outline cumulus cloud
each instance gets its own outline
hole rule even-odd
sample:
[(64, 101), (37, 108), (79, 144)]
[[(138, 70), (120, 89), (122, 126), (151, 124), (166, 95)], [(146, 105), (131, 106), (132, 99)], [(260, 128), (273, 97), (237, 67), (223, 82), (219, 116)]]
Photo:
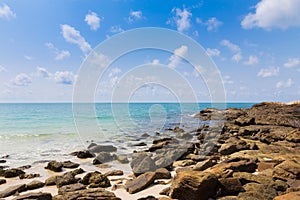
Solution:
[(284, 29), (295, 26), (300, 26), (300, 14), (299, 16), (300, 0), (261, 0), (255, 7), (255, 13), (250, 13), (242, 20), (241, 24), (244, 29), (250, 29), (256, 27), (267, 29), (277, 28)]
[(70, 57), (70, 55), (71, 55), (69, 51), (65, 50), (60, 50), (53, 45), (53, 44), (49, 42), (44, 45), (49, 48), (55, 55), (55, 60), (63, 60), (65, 58)]
[(91, 49), (90, 43), (86, 42), (85, 38), (81, 36), (80, 32), (73, 27), (69, 25), (65, 24), (62, 25), (61, 26), (62, 34), (64, 38), (67, 42), (72, 43), (78, 45), (81, 50), (85, 53), (89, 52)]
[(6, 72), (6, 68), (1, 65), (0, 66), (0, 74), (2, 72)]
[(85, 17), (85, 22), (90, 26), (91, 30), (95, 30), (94, 31), (98, 29), (100, 26), (100, 24), (101, 20), (95, 12), (89, 12)]
[(255, 56), (249, 56), (248, 60), (243, 63), (246, 65), (253, 65), (258, 64), (259, 61), (257, 57)]
[(129, 21), (130, 23), (140, 19), (143, 17), (142, 11), (132, 11), (134, 10), (130, 11), (128, 19), (128, 23)]
[(207, 48), (206, 51), (207, 54), (212, 57), (215, 56), (220, 56), (220, 51), (217, 49), (213, 49)]
[(171, 68), (176, 68), (180, 62), (181, 61), (181, 57), (184, 57), (186, 54), (188, 50), (188, 47), (184, 45), (182, 45), (182, 46), (174, 50), (174, 54), (169, 58), (169, 62), (170, 61), (168, 65)]
[(15, 18), (16, 16), (16, 15), (10, 8), (7, 4), (4, 4), (0, 6), (0, 18), (6, 19), (8, 20), (12, 18)]
[(32, 80), (30, 76), (24, 73), (20, 73), (22, 74), (18, 74), (15, 78), (11, 80), (11, 83), (16, 86), (27, 86), (31, 84), (32, 82)]
[(241, 51), (240, 47), (237, 45), (233, 43), (228, 40), (222, 40), (220, 44), (228, 48), (232, 51), (234, 52), (238, 52)]
[(52, 73), (49, 73), (46, 69), (41, 67), (37, 67), (37, 68), (36, 71), (37, 69), (36, 75), (39, 77), (48, 78), (53, 75), (50, 74)]
[(275, 68), (276, 67), (270, 67), (268, 68), (264, 68), (259, 71), (257, 75), (257, 76), (265, 78), (265, 77), (269, 77), (276, 76), (279, 74), (279, 67)]
[(201, 24), (205, 26), (206, 26), (207, 31), (215, 31), (224, 23), (220, 21), (215, 17), (212, 17), (206, 21), (203, 22), (200, 18), (196, 18), (196, 23)]
[(190, 20), (191, 22), (192, 13), (190, 12), (185, 8), (182, 9), (182, 10), (179, 8), (173, 8), (172, 11), (172, 13), (175, 13), (175, 17), (174, 15), (173, 19), (177, 27), (177, 29), (180, 33), (181, 32), (185, 31), (189, 29), (191, 25)]
[(284, 67), (289, 68), (290, 68), (300, 65), (300, 59), (298, 58), (289, 58), (288, 60), (284, 65)]
[(286, 81), (280, 81), (276, 83), (276, 88), (288, 88), (292, 86), (293, 82), (291, 78), (290, 78)]
[(239, 53), (234, 54), (231, 59), (236, 62), (239, 63), (239, 62), (243, 57), (241, 53), (242, 52), (237, 52)]
[(72, 85), (76, 79), (76, 76), (72, 73), (74, 72), (66, 71), (58, 71), (53, 75), (53, 80), (54, 78), (55, 82), (59, 84)]

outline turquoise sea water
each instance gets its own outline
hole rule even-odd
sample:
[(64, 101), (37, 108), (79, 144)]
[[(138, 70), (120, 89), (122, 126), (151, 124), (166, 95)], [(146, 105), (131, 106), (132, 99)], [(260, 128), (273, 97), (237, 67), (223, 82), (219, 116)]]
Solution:
[[(71, 103), (2, 103), (0, 106), (0, 156), (6, 154), (10, 154), (10, 165), (21, 164), (29, 161), (32, 162), (41, 159), (66, 155), (72, 151), (84, 148), (93, 140), (98, 143), (110, 143), (121, 147), (130, 151), (130, 145), (138, 141), (141, 134), (146, 133), (155, 135), (155, 131), (164, 134), (166, 128), (173, 128), (176, 126), (180, 126), (187, 130), (192, 130), (198, 127), (202, 122), (191, 117), (196, 113), (205, 108), (212, 107), (211, 103), (200, 103), (198, 104), (186, 103), (181, 104), (177, 103), (119, 103), (114, 104), (106, 103), (96, 103), (93, 110), (85, 110), (85, 104), (80, 105), (80, 113), (75, 113), (75, 120), (74, 117), (73, 108)], [(250, 108), (254, 103), (228, 103), (225, 107), (238, 108)], [(224, 108), (224, 105), (214, 104), (213, 107), (217, 107)]]

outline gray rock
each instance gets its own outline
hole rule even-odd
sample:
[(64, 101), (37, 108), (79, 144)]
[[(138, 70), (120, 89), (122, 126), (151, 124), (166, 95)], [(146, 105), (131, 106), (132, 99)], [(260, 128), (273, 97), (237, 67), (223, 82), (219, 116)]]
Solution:
[(99, 199), (99, 200), (103, 199), (104, 200), (121, 200), (120, 198), (116, 197), (114, 193), (104, 190), (106, 189), (100, 188), (88, 188), (90, 189), (79, 190), (75, 191), (67, 192), (61, 195), (57, 195), (52, 198), (52, 200), (93, 200)]
[(22, 184), (18, 185), (12, 186), (0, 192), (0, 198), (3, 198), (13, 195), (18, 192), (18, 193), (22, 192), (26, 190), (26, 186), (25, 184)]
[(52, 162), (49, 162), (45, 168), (46, 169), (56, 172), (61, 172), (62, 170), (63, 164), (60, 162), (54, 161), (50, 161)]
[(22, 195), (19, 196), (13, 199), (14, 200), (50, 200), (52, 199), (52, 195), (49, 193), (44, 193), (40, 192), (38, 193), (29, 193)]
[(76, 184), (71, 184), (63, 186), (58, 189), (58, 194), (61, 195), (62, 195), (69, 192), (73, 192), (75, 191), (82, 190), (86, 189), (86, 186), (80, 183), (74, 183)]
[(26, 188), (27, 190), (31, 190), (39, 188), (44, 187), (45, 183), (42, 182), (37, 180), (34, 180), (30, 182), (31, 183), (26, 184)]
[(132, 180), (127, 181), (125, 185), (127, 191), (131, 194), (133, 194), (142, 190), (146, 188), (150, 185), (152, 184), (155, 179), (155, 172), (147, 172), (143, 174)]
[(75, 168), (79, 167), (79, 164), (77, 163), (72, 162), (68, 160), (69, 161), (66, 161), (62, 162), (63, 167), (66, 168)]
[(143, 153), (139, 155), (138, 154), (140, 153), (136, 153), (136, 155), (133, 155), (133, 158), (130, 164), (132, 169), (133, 173), (138, 175), (143, 173), (146, 172), (150, 171), (154, 171), (156, 170), (156, 166), (153, 159), (148, 155)]
[(0, 185), (5, 184), (6, 183), (6, 179), (0, 179)]
[(100, 152), (93, 161), (93, 163), (94, 165), (99, 164), (101, 164), (112, 161), (114, 158), (114, 156), (107, 152)]
[(120, 163), (125, 164), (129, 163), (129, 161), (126, 155), (121, 155), (117, 156), (117, 159)]
[(113, 152), (117, 151), (117, 148), (111, 145), (95, 145), (97, 146), (93, 146), (89, 148), (89, 151), (94, 153), (107, 152)]

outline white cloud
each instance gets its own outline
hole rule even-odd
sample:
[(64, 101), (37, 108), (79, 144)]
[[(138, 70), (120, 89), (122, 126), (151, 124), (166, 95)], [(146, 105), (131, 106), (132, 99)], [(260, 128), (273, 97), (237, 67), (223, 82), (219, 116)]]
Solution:
[(233, 43), (228, 40), (223, 40), (219, 43), (222, 45), (228, 48), (232, 51), (234, 52), (238, 52), (241, 51), (240, 47), (237, 45)]
[(55, 55), (55, 60), (63, 60), (65, 58), (70, 57), (70, 55), (71, 55), (69, 51), (65, 50), (60, 50), (53, 45), (54, 44), (47, 42), (49, 43), (45, 43), (45, 44), (49, 49), (53, 51), (56, 56)]
[(113, 25), (115, 26), (111, 26), (110, 31), (112, 33), (119, 33), (125, 31), (119, 26), (121, 25)]
[(284, 29), (295, 26), (300, 26), (300, 14), (299, 16), (300, 0), (261, 0), (255, 7), (256, 9), (254, 13), (250, 13), (242, 20), (241, 24), (244, 29), (250, 29), (256, 27), (267, 29), (277, 28)]
[(128, 19), (128, 23), (129, 21), (130, 23), (140, 19), (143, 17), (142, 12), (143, 11), (130, 11)]
[(182, 46), (174, 50), (174, 53), (171, 57), (170, 55), (169, 61), (170, 61), (168, 65), (171, 68), (176, 68), (180, 62), (181, 61), (181, 57), (184, 57), (186, 54), (188, 50), (188, 47), (184, 45), (182, 45)]
[(226, 84), (234, 84), (234, 82), (231, 78), (230, 76), (224, 76), (223, 79), (223, 83)]
[(117, 74), (121, 73), (121, 69), (119, 68), (115, 68), (111, 69), (111, 70), (109, 74), (109, 77), (112, 77), (116, 75)]
[(185, 8), (184, 7), (182, 11), (180, 8), (174, 8), (173, 7), (172, 12), (175, 13), (174, 20), (176, 24), (177, 28), (178, 31), (181, 32), (185, 31), (189, 29), (191, 25), (190, 20), (192, 16), (192, 13), (190, 12)]
[(206, 24), (208, 32), (209, 31), (213, 31), (218, 29), (223, 23), (216, 18), (214, 17), (213, 17), (208, 20), (207, 21), (205, 24)]
[(284, 65), (284, 67), (289, 68), (290, 68), (300, 65), (300, 59), (298, 58), (289, 58), (288, 60)]
[(0, 18), (8, 19), (15, 18), (16, 16), (16, 15), (10, 8), (7, 4), (2, 4), (4, 5), (0, 6)]
[(249, 56), (248, 60), (243, 63), (246, 65), (253, 65), (258, 64), (259, 61), (257, 57), (255, 56)]
[(220, 56), (220, 51), (217, 49), (213, 49), (207, 48), (206, 51), (207, 54), (212, 57), (215, 56)]
[(12, 80), (11, 81), (12, 84), (16, 86), (27, 86), (31, 84), (32, 82), (32, 81), (31, 77), (24, 73), (20, 73), (22, 74), (19, 74)]
[(158, 59), (153, 59), (151, 63), (152, 64), (156, 65), (161, 63), (160, 62)]
[(56, 83), (68, 85), (72, 85), (76, 79), (76, 76), (72, 73), (74, 72), (66, 71), (58, 71), (53, 75), (53, 79), (54, 79)]
[(269, 77), (276, 76), (279, 74), (279, 67), (275, 68), (276, 67), (270, 67), (268, 68), (264, 68), (259, 71), (257, 75), (257, 76), (265, 78), (265, 77)]
[(33, 60), (33, 57), (26, 55), (24, 55), (24, 58), (29, 61)]
[(36, 75), (39, 77), (48, 78), (51, 76), (52, 76), (52, 74), (48, 72), (45, 68), (39, 67), (37, 67), (37, 71)]
[(67, 42), (75, 44), (79, 46), (81, 50), (85, 53), (89, 52), (91, 49), (91, 47), (89, 43), (87, 43), (85, 39), (81, 36), (80, 32), (71, 26), (67, 25), (68, 24), (65, 24), (61, 25), (62, 34), (64, 38)]
[(243, 57), (241, 53), (242, 52), (239, 52), (237, 53), (232, 56), (232, 60), (238, 63)]
[(85, 17), (85, 22), (90, 26), (91, 30), (97, 30), (100, 26), (101, 19), (99, 18), (95, 12), (89, 12)]
[(292, 86), (293, 82), (291, 78), (290, 78), (286, 81), (280, 81), (276, 83), (276, 88), (288, 88)]
[(6, 72), (6, 68), (1, 65), (0, 66), (0, 74), (2, 72)]

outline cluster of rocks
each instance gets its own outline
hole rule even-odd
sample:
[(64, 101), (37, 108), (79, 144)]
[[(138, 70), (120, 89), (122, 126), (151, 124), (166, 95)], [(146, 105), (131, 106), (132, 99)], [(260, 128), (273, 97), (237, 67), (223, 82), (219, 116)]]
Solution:
[[(57, 173), (69, 168), (74, 170), (50, 177), (43, 182), (35, 180), (27, 184), (22, 184), (10, 187), (4, 191), (0, 192), (0, 198), (18, 194), (14, 199), (53, 199), (57, 200), (74, 199), (100, 199), (115, 200), (120, 198), (115, 195), (113, 191), (119, 189), (126, 189), (128, 193), (133, 194), (157, 184), (166, 185), (160, 193), (161, 197), (148, 196), (139, 200), (165, 200), (169, 199), (190, 200), (204, 200), (213, 199), (224, 200), (273, 199), (277, 200), (290, 199), (300, 199), (300, 104), (260, 103), (248, 109), (232, 109), (220, 110), (211, 108), (205, 109), (195, 116), (201, 119), (203, 125), (195, 130), (188, 132), (179, 127), (167, 130), (174, 134), (169, 137), (162, 137), (153, 141), (152, 145), (148, 146), (142, 142), (137, 145), (145, 147), (144, 151), (135, 151), (130, 155), (116, 155), (117, 148), (111, 145), (99, 145), (92, 143), (87, 150), (71, 153), (81, 159), (93, 158), (92, 164), (97, 165), (113, 161), (117, 161), (124, 164), (129, 163), (132, 169), (133, 175), (129, 177), (125, 177), (118, 179), (117, 183), (112, 183), (110, 176), (122, 176), (124, 171), (114, 170), (103, 174), (99, 171), (87, 172), (79, 168), (79, 164), (68, 161), (63, 162), (51, 161), (44, 168)], [(26, 178), (36, 178), (38, 174), (26, 174), (23, 168), (8, 169), (0, 168), (0, 176), (5, 177), (0, 180), (0, 184), (5, 184), (7, 178), (13, 177)], [(58, 194), (53, 196), (49, 193), (30, 193), (22, 194), (22, 192), (54, 184), (58, 190)]]

